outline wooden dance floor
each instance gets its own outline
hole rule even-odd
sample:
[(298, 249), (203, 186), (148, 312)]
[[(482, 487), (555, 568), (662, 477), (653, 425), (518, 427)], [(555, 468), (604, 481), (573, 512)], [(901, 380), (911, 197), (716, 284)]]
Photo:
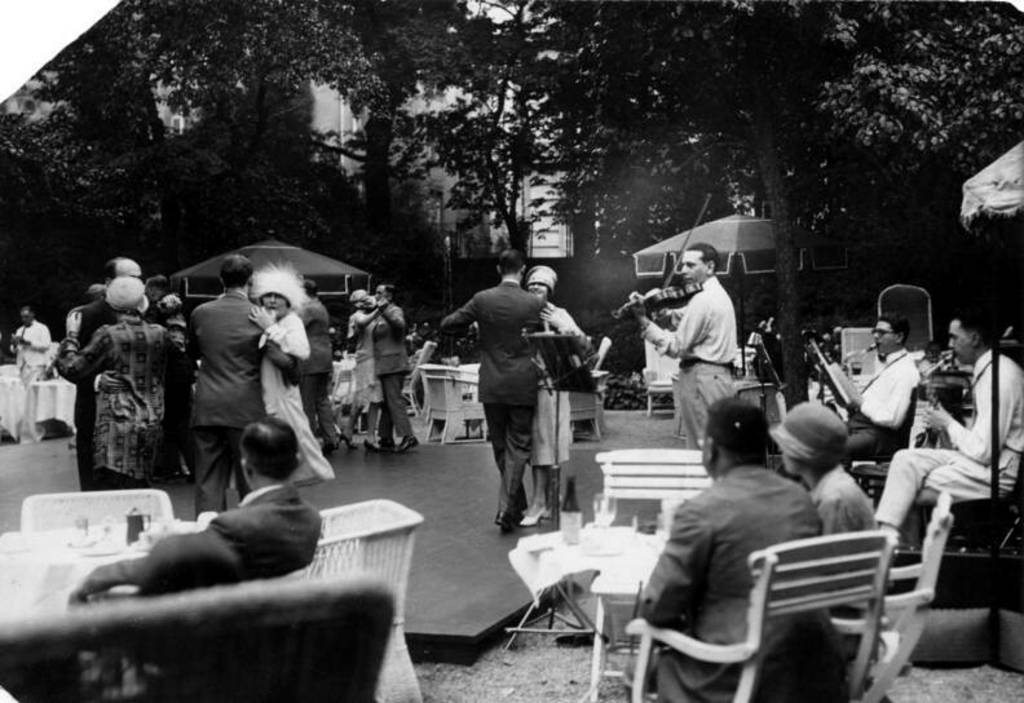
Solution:
[[(337, 476), (335, 481), (299, 490), (318, 509), (376, 498), (390, 498), (423, 514), (424, 521), (417, 531), (407, 600), (406, 631), (412, 655), (419, 660), (469, 663), (502, 632), (502, 628), (528, 605), (531, 597), (508, 563), (507, 555), (521, 535), (537, 532), (537, 528), (502, 535), (493, 521), (496, 510), (498, 479), (489, 444), (479, 442), (455, 445), (422, 444), (404, 455), (367, 454), (362, 447), (352, 450), (341, 449), (330, 458)], [(0, 532), (19, 529), (21, 499), (33, 493), (77, 490), (77, 471), (67, 437), (20, 445), (5, 442), (0, 448)], [(590, 514), (589, 497), (600, 487), (600, 473), (593, 456), (605, 443), (578, 442), (573, 445), (572, 459), (562, 470), (579, 472), (580, 501), (586, 514)], [(171, 495), (176, 515), (184, 519), (193, 518), (193, 487), (188, 484), (157, 485)]]

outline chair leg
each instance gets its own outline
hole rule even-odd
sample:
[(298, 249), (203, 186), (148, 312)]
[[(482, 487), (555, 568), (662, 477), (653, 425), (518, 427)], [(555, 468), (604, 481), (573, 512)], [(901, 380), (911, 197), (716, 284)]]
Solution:
[(999, 549), (1001, 550), (1005, 549), (1013, 537), (1015, 531), (1020, 530), (1024, 527), (1024, 517), (1018, 515), (1014, 520), (1007, 532), (1005, 534), (1000, 544)]

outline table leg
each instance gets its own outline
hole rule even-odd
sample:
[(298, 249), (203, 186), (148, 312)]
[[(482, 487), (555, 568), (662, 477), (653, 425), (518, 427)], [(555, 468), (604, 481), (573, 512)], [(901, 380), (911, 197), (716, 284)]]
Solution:
[(605, 653), (603, 633), (604, 625), (604, 612), (603, 599), (598, 596), (595, 618), (595, 625), (591, 669), (590, 694), (589, 700), (593, 703), (597, 703), (599, 695), (599, 688), (603, 674)]

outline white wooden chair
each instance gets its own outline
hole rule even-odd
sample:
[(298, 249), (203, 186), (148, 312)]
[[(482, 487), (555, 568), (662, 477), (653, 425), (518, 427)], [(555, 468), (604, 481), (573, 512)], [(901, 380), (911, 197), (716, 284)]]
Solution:
[(888, 312), (896, 312), (906, 317), (910, 325), (910, 331), (905, 346), (909, 351), (922, 351), (933, 338), (932, 311), (931, 297), (927, 290), (919, 286), (904, 284), (893, 284), (880, 291), (877, 301), (877, 311), (879, 315)]
[(322, 510), (321, 536), (313, 560), (303, 573), (307, 579), (342, 579), (360, 573), (383, 579), (393, 591), (395, 600), (394, 619), (378, 687), (378, 701), (385, 703), (420, 703), (422, 697), (405, 640), (404, 627), (405, 603), (416, 529), (423, 521), (422, 515), (394, 501), (378, 499)]
[(594, 363), (590, 370), (594, 380), (596, 389), (593, 393), (577, 392), (569, 392), (570, 412), (570, 423), (574, 427), (582, 423), (587, 423), (591, 430), (591, 438), (599, 442), (602, 436), (604, 392), (606, 388), (608, 372), (600, 370), (612, 342), (609, 337), (603, 337), (597, 350), (593, 356)]
[[(889, 581), (917, 580), (914, 589), (908, 592), (885, 596), (884, 617), (880, 633), (881, 645), (878, 659), (867, 673), (868, 682), (862, 686), (865, 691), (860, 703), (878, 703), (886, 698), (887, 692), (908, 661), (923, 632), (935, 593), (935, 588), (945, 546), (953, 523), (950, 494), (943, 492), (939, 496), (928, 526), (920, 563), (892, 568), (889, 574)], [(860, 634), (865, 630), (864, 621), (833, 618), (833, 622), (841, 633)]]
[(426, 341), (417, 354), (411, 373), (406, 377), (402, 392), (407, 401), (412, 414), (419, 415), (425, 411), (425, 407), (420, 404), (418, 390), (423, 385), (421, 365), (429, 363), (437, 347), (437, 343), (433, 341)]
[(113, 517), (119, 522), (125, 521), (127, 514), (133, 510), (148, 515), (154, 522), (174, 520), (173, 508), (169, 496), (165, 491), (154, 489), (120, 490), (39, 494), (26, 497), (22, 502), (21, 532), (33, 532), (73, 528), (79, 518), (87, 519), (90, 525), (99, 525), (106, 517)]
[(664, 500), (680, 502), (690, 499), (712, 484), (703, 465), (701, 451), (688, 449), (624, 449), (598, 453), (595, 458), (604, 476), (603, 492), (622, 500)]
[(749, 602), (746, 640), (732, 644), (713, 644), (701, 641), (676, 630), (657, 628), (640, 619), (632, 621), (626, 628), (627, 633), (641, 638), (632, 688), (632, 703), (641, 703), (646, 700), (647, 671), (654, 643), (659, 642), (687, 656), (703, 661), (743, 666), (733, 703), (748, 702), (756, 690), (760, 671), (762, 636), (768, 621), (779, 616), (845, 605), (864, 607), (865, 619), (857, 655), (850, 667), (851, 699), (858, 700), (862, 693), (856, 682), (862, 682), (876, 647), (887, 576), (895, 543), (894, 539), (881, 530), (849, 533), (791, 541), (751, 553), (748, 561), (754, 580)]
[[(427, 442), (438, 442), (442, 444), (459, 440), (459, 429), (466, 433), (461, 440), (486, 440), (486, 423), (483, 405), (477, 398), (476, 390), (478, 381), (459, 375), (457, 368), (450, 371), (423, 370), (423, 378), (426, 410)], [(477, 424), (479, 437), (470, 436), (469, 423)]]
[(645, 366), (643, 375), (646, 387), (647, 403), (647, 417), (652, 416), (655, 406), (654, 399), (659, 396), (670, 395), (673, 399), (673, 411), (676, 406), (673, 379), (678, 375), (679, 367), (679, 360), (659, 354), (654, 346), (649, 342), (645, 341)]

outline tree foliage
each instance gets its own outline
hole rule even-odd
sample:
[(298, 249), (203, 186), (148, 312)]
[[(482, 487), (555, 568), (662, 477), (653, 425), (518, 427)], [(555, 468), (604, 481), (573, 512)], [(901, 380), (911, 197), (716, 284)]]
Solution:
[[(559, 192), (558, 213), (574, 230), (577, 258), (598, 267), (692, 226), (709, 193), (708, 220), (739, 210), (769, 211), (778, 228), (778, 277), (774, 287), (757, 280), (749, 309), (776, 313), (785, 335), (788, 377), (799, 380), (799, 332), (807, 320), (838, 323), (870, 314), (876, 290), (896, 280), (926, 285), (943, 305), (957, 293), (946, 285), (950, 256), (977, 257), (976, 244), (956, 224), (961, 181), (1008, 148), (1024, 133), (1024, 21), (1004, 4), (967, 3), (567, 2), (515, 0), (348, 0), (127, 0), (47, 67), (39, 95), (57, 106), (45, 122), (0, 119), (0, 252), (8, 263), (0, 287), (32, 301), (67, 306), (113, 252), (135, 255), (151, 270), (171, 270), (235, 245), (271, 236), (316, 248), (401, 281), (423, 299), (439, 298), (440, 234), (426, 216), (432, 195), (416, 180), (433, 167), (443, 167), (455, 181), (447, 206), (470, 213), (469, 225), (491, 216), (524, 249), (531, 222), (523, 217), (523, 177), (547, 182)], [(856, 275), (825, 280), (797, 271), (791, 231), (798, 226), (848, 245)], [(362, 132), (344, 145), (310, 134), (311, 82), (334, 86), (361, 115)], [(179, 135), (164, 128), (164, 108), (189, 117), (189, 128)], [(356, 176), (340, 171), (339, 152), (363, 164)]]

